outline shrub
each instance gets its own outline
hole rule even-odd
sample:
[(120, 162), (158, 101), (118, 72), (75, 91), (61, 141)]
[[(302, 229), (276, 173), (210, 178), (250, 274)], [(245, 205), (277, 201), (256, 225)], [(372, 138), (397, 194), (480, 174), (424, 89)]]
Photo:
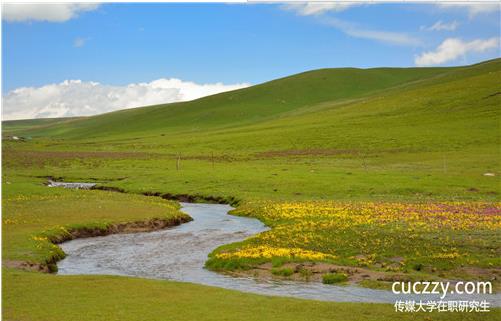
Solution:
[(413, 269), (417, 271), (421, 271), (423, 268), (423, 264), (421, 263), (416, 263), (413, 267)]
[(300, 275), (307, 281), (309, 281), (313, 273), (311, 270), (305, 268), (301, 268), (299, 271)]
[(322, 276), (322, 280), (324, 284), (332, 284), (347, 281), (348, 277), (345, 273), (327, 273)]
[(282, 276), (290, 276), (294, 273), (293, 269), (289, 268), (273, 268), (271, 271), (272, 274)]

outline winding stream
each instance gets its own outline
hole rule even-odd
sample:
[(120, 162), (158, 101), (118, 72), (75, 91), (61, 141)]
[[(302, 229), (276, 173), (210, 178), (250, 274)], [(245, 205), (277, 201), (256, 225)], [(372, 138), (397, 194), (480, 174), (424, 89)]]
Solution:
[[(61, 244), (62, 249), (67, 253), (67, 257), (58, 263), (59, 274), (107, 274), (171, 280), (195, 283), (261, 294), (296, 297), (326, 301), (351, 302), (381, 302), (394, 303), (396, 299), (407, 300), (438, 300), (439, 296), (411, 296), (400, 297), (388, 291), (369, 289), (351, 285), (328, 285), (312, 282), (284, 281), (262, 281), (251, 278), (226, 276), (204, 269), (204, 263), (209, 253), (218, 246), (242, 240), (267, 229), (258, 219), (234, 216), (226, 214), (232, 208), (228, 205), (181, 203), (183, 211), (191, 216), (194, 220), (175, 227), (160, 231), (131, 234), (118, 234), (91, 238), (77, 239)], [(500, 295), (486, 297), (491, 304), (500, 305)], [(456, 295), (447, 295), (446, 300), (461, 299)], [(473, 300), (472, 295), (462, 299)], [(477, 301), (483, 298), (476, 296)]]

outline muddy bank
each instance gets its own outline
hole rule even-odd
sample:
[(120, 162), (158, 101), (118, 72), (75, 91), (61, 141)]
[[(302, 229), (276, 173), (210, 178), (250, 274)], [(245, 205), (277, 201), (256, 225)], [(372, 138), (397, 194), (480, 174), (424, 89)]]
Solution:
[[(322, 276), (327, 273), (344, 273), (347, 277), (347, 283), (356, 284), (364, 280), (377, 281), (398, 281), (405, 280), (409, 277), (402, 273), (397, 273), (376, 271), (364, 268), (338, 265), (318, 262), (305, 262), (301, 263), (286, 263), (279, 267), (275, 267), (270, 263), (265, 263), (248, 270), (239, 270), (227, 272), (231, 275), (253, 277), (262, 280), (288, 280), (312, 282), (322, 282)], [(280, 276), (280, 270), (288, 270), (291, 274), (287, 276)]]
[[(104, 226), (97, 226), (89, 227), (84, 226), (77, 228), (69, 228), (65, 230), (60, 230), (58, 233), (44, 232), (40, 234), (46, 236), (52, 244), (60, 244), (67, 241), (82, 238), (89, 238), (109, 235), (114, 234), (124, 234), (150, 232), (156, 231), (179, 225), (193, 220), (189, 215), (182, 215), (182, 216), (171, 218), (154, 218), (141, 221), (115, 223), (111, 223)], [(49, 273), (57, 272), (57, 262), (65, 258), (67, 254), (60, 248), (57, 252), (43, 263), (13, 260), (3, 260), (3, 266), (9, 268), (16, 268), (25, 270)]]
[(49, 273), (51, 272), (48, 265), (44, 263), (36, 263), (24, 261), (16, 260), (2, 260), (2, 266), (5, 268), (12, 268), (19, 269), (27, 271), (33, 271), (40, 272)]
[(158, 218), (154, 218), (143, 221), (130, 222), (109, 224), (104, 227), (84, 227), (71, 230), (67, 233), (57, 235), (50, 237), (50, 241), (55, 244), (59, 244), (73, 239), (103, 236), (114, 234), (148, 232), (155, 231), (179, 225), (192, 220), (192, 218), (186, 215), (178, 217), (166, 219)]
[(154, 196), (169, 200), (174, 200), (185, 203), (196, 203), (219, 204), (227, 204), (233, 206), (238, 206), (239, 200), (231, 196), (227, 197), (207, 195), (195, 194), (176, 194), (170, 193), (150, 192), (146, 192), (142, 195), (149, 196)]
[[(323, 274), (332, 273), (341, 273), (347, 275), (347, 280), (342, 284), (347, 284), (378, 289), (391, 289), (392, 282), (409, 282), (421, 280), (421, 278), (410, 274), (399, 272), (388, 272), (359, 267), (338, 265), (334, 264), (319, 262), (304, 262), (300, 263), (286, 263), (279, 267), (275, 267), (270, 263), (266, 263), (259, 265), (247, 270), (219, 271), (236, 277), (250, 277), (264, 281), (283, 280), (305, 282), (314, 282), (323, 283)], [(438, 276), (434, 277), (428, 275), (426, 281), (436, 281), (449, 282), (454, 285), (465, 277), (458, 277), (466, 274), (473, 280), (484, 280), (494, 281), (501, 277), (501, 268), (462, 268), (457, 270), (458, 278), (445, 279)], [(500, 287), (493, 283), (493, 288), (495, 292), (501, 291)], [(286, 276), (283, 275), (283, 271), (286, 271)]]

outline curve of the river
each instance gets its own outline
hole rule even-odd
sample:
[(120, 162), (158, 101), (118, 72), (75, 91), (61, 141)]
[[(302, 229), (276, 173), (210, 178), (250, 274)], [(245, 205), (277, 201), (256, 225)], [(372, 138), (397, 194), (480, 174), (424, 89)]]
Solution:
[[(282, 281), (266, 281), (250, 278), (229, 276), (213, 272), (204, 268), (204, 263), (212, 250), (221, 245), (243, 240), (248, 237), (267, 230), (265, 226), (257, 219), (228, 215), (228, 211), (232, 209), (229, 205), (181, 203), (183, 211), (191, 216), (194, 220), (175, 227), (160, 231), (130, 234), (120, 234), (72, 240), (60, 245), (68, 257), (58, 263), (58, 274), (103, 274), (129, 276), (189, 282), (254, 293), (330, 301), (347, 302), (380, 302), (393, 303), (397, 300), (439, 300), (439, 296), (417, 296), (407, 295), (400, 297), (389, 291), (377, 290), (350, 285), (326, 285), (314, 282)], [(491, 296), (461, 297), (457, 295), (447, 295), (446, 300), (474, 300), (487, 299), (491, 304), (498, 305), (501, 301), (499, 295)]]

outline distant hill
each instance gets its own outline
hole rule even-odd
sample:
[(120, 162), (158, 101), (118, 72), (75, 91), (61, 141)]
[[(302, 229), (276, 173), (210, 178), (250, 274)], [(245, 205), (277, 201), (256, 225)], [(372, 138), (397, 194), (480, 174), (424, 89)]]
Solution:
[(34, 137), (55, 137), (63, 139), (99, 141), (129, 139), (137, 140), (139, 148), (156, 144), (171, 143), (188, 146), (196, 145), (208, 149), (217, 148), (241, 150), (261, 150), (319, 148), (351, 149), (368, 148), (452, 149), (469, 144), (494, 146), (499, 133), (501, 58), (470, 66), (442, 68), (391, 68), (357, 69), (351, 68), (314, 70), (243, 89), (222, 93), (192, 101), (130, 109), (89, 117), (72, 119), (20, 121), (4, 122), (4, 131)]
[[(72, 137), (120, 133), (124, 130), (138, 132), (156, 129), (168, 130), (197, 126), (202, 128), (253, 123), (278, 116), (283, 113), (324, 102), (334, 102), (353, 99), (399, 85), (435, 76), (451, 70), (447, 68), (387, 68), (365, 69), (343, 68), (341, 69), (323, 69), (306, 72), (243, 89), (202, 98), (194, 101), (168, 104), (118, 111), (68, 122), (60, 122), (52, 120), (40, 120), (41, 123), (54, 125), (33, 131), (33, 135), (68, 135)], [(27, 128), (28, 123), (23, 120), (17, 128), (22, 129)], [(6, 127), (10, 129), (18, 124), (9, 121)], [(38, 121), (30, 122), (34, 126)]]

